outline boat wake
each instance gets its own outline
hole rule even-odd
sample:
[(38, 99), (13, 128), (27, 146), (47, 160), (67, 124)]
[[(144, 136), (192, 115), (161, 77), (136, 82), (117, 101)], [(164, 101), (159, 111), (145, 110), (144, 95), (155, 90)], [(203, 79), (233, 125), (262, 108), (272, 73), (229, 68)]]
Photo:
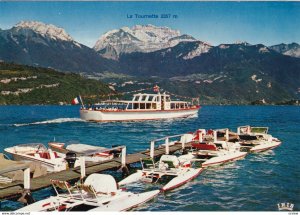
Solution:
[(36, 122), (27, 123), (13, 124), (13, 125), (17, 127), (24, 126), (32, 125), (49, 124), (56, 124), (70, 122), (83, 122), (85, 121), (79, 118), (58, 118), (56, 119), (48, 120)]

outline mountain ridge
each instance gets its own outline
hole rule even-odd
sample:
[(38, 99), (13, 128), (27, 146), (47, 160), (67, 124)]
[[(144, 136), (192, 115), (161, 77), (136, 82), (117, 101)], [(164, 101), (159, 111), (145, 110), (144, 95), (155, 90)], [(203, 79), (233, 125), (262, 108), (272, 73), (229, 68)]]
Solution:
[[(231, 44), (221, 44), (217, 46), (213, 46), (207, 43), (196, 39), (189, 35), (182, 34), (178, 31), (165, 27), (157, 27), (152, 25), (118, 29), (113, 30), (104, 34), (103, 39), (113, 35), (112, 39), (121, 47), (118, 51), (113, 44), (104, 44), (102, 49), (97, 52), (93, 49), (85, 46), (73, 40), (73, 38), (62, 29), (55, 26), (36, 22), (22, 23), (7, 30), (0, 30), (0, 60), (8, 62), (14, 62), (22, 64), (52, 68), (62, 71), (76, 72), (92, 78), (99, 79), (105, 74), (113, 74), (114, 78), (118, 74), (141, 78), (148, 78), (155, 76), (164, 80), (165, 88), (169, 85), (176, 92), (175, 86), (179, 87), (178, 92), (189, 93), (194, 96), (199, 96), (200, 92), (208, 99), (216, 99), (228, 101), (252, 101), (270, 98), (273, 101), (281, 101), (287, 99), (299, 98), (300, 92), (300, 58), (289, 56), (289, 49), (294, 50), (299, 44), (295, 43), (290, 46), (285, 44), (280, 47), (269, 47), (262, 44), (252, 45), (244, 41)], [(120, 38), (125, 38), (120, 44)], [(170, 32), (170, 36), (164, 34)], [(189, 85), (193, 89), (188, 89)]]

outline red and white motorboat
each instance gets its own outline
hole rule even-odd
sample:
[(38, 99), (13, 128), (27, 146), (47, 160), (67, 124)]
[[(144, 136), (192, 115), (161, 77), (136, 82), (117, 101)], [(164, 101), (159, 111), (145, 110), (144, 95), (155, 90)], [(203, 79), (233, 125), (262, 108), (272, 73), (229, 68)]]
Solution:
[[(20, 161), (26, 161), (37, 162), (41, 164), (42, 166), (46, 167), (48, 172), (56, 172), (64, 170), (66, 170), (68, 165), (64, 157), (58, 155), (58, 153), (46, 148), (43, 144), (35, 143), (31, 143), (33, 144), (23, 144), (11, 147), (5, 148), (4, 151), (9, 154), (13, 156), (13, 160)], [(76, 167), (80, 164), (76, 162)]]
[[(240, 152), (240, 145), (237, 141), (236, 143), (227, 141), (219, 140), (217, 136), (219, 130), (210, 130), (206, 131), (205, 129), (198, 129), (194, 134), (193, 141), (190, 142), (191, 146), (191, 150), (187, 154), (180, 156), (180, 160), (196, 160), (201, 162), (202, 167), (205, 167), (219, 165), (229, 162), (244, 158), (248, 152)], [(223, 129), (225, 134), (224, 136), (225, 140), (229, 139), (229, 129)]]
[(237, 128), (237, 133), (239, 137), (239, 143), (241, 144), (242, 148), (247, 150), (250, 152), (261, 152), (272, 149), (278, 147), (281, 143), (282, 142), (278, 139), (269, 134), (268, 133), (268, 127), (257, 127), (245, 126), (241, 126)]
[(228, 142), (224, 141), (218, 141), (214, 142), (202, 142), (192, 143), (192, 146), (194, 150), (191, 154), (197, 159), (202, 160), (203, 162), (201, 167), (205, 167), (219, 165), (229, 162), (230, 162), (244, 158), (247, 154), (247, 152), (241, 152), (240, 149), (240, 145), (237, 143)]
[(51, 149), (56, 152), (61, 156), (65, 158), (67, 154), (74, 154), (72, 155), (78, 157), (82, 156), (85, 157), (85, 161), (92, 162), (99, 162), (109, 160), (119, 156), (123, 147), (125, 146), (119, 146), (111, 148), (107, 148), (99, 146), (95, 146), (91, 145), (78, 143), (68, 144), (57, 142), (49, 142), (48, 144), (50, 149)]
[(110, 100), (97, 104), (87, 107), (83, 105), (80, 111), (80, 118), (87, 121), (93, 121), (97, 122), (108, 121), (129, 121), (152, 120), (164, 119), (177, 118), (185, 118), (195, 116), (197, 116), (199, 108), (200, 108), (199, 104), (195, 105), (184, 101), (172, 101), (169, 94), (164, 93), (162, 94), (158, 92), (157, 94), (153, 94), (139, 93), (134, 95), (132, 101), (120, 100)]
[(160, 189), (163, 191), (168, 191), (174, 189), (183, 185), (189, 181), (197, 177), (203, 170), (203, 168), (195, 168), (191, 167), (191, 161), (180, 161), (180, 158), (174, 155), (162, 155), (158, 163), (154, 163), (153, 159), (144, 159), (140, 162), (142, 162), (142, 170), (139, 170), (135, 173), (129, 176), (118, 183), (121, 186), (132, 183), (138, 181), (143, 181), (151, 183), (155, 183), (159, 180), (162, 180), (165, 176), (169, 176), (174, 177), (169, 181)]

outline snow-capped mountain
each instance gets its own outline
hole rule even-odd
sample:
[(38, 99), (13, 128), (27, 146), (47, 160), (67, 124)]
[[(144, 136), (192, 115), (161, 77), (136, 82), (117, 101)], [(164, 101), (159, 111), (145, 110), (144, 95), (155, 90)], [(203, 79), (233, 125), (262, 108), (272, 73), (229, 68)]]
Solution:
[(56, 40), (73, 41), (73, 39), (70, 35), (66, 33), (66, 31), (62, 28), (57, 27), (51, 24), (46, 24), (41, 22), (33, 21), (22, 21), (15, 25), (15, 28), (22, 29), (30, 29), (41, 35), (45, 37), (48, 37), (52, 39)]
[(268, 47), (282, 54), (294, 57), (300, 58), (300, 45), (297, 43), (295, 43), (287, 44), (282, 43), (277, 45), (272, 46)]
[(104, 57), (114, 59), (119, 59), (120, 54), (136, 52), (142, 52), (147, 53), (174, 46), (181, 42), (186, 41), (196, 41), (196, 39), (191, 36), (185, 34), (181, 35), (180, 31), (171, 29), (167, 27), (159, 27), (152, 25), (136, 25), (131, 28), (125, 27), (107, 32), (99, 38), (94, 47), (97, 52)]
[(50, 24), (45, 24), (41, 22), (31, 21), (22, 21), (10, 29), (6, 30), (0, 30), (0, 60), (4, 61), (30, 65), (36, 65), (44, 67), (49, 67), (65, 71), (88, 72), (100, 72), (104, 70), (108, 70), (105, 65), (108, 60), (103, 58), (92, 49), (81, 44), (73, 40), (73, 38), (63, 29)]

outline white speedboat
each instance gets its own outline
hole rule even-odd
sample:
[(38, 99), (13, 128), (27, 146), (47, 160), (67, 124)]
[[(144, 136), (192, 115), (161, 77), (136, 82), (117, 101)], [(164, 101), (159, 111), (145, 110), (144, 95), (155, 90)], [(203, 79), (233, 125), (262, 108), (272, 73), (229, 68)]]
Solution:
[(7, 148), (4, 149), (5, 152), (13, 156), (13, 160), (20, 161), (24, 161), (37, 162), (41, 164), (42, 166), (46, 167), (48, 172), (56, 172), (64, 170), (66, 170), (67, 166), (67, 164), (66, 160), (55, 152), (50, 149), (48, 149), (42, 144), (37, 143), (34, 143), (30, 144), (23, 144)]
[[(83, 184), (76, 184), (73, 188), (67, 181), (51, 180), (57, 195), (34, 203), (17, 210), (20, 211), (41, 212), (60, 211), (124, 211), (129, 210), (154, 198), (159, 194), (160, 190), (155, 190), (138, 194), (125, 191), (122, 189), (118, 189), (118, 186), (115, 180), (111, 175), (94, 173), (87, 177)], [(65, 193), (59, 193), (57, 187), (67, 192)]]
[(107, 121), (131, 121), (148, 120), (152, 120), (174, 118), (184, 118), (192, 116), (196, 116), (200, 107), (199, 104), (195, 105), (189, 103), (184, 101), (171, 101), (170, 95), (166, 94), (160, 94), (159, 92), (156, 94), (148, 94), (144, 93), (134, 94), (132, 101), (118, 100), (112, 100), (104, 101), (98, 104), (95, 104), (91, 106), (84, 106), (82, 103), (82, 107), (80, 110), (80, 118), (87, 121), (94, 121), (98, 122)]
[(200, 161), (202, 161), (202, 167), (214, 166), (219, 165), (237, 160), (244, 158), (247, 154), (247, 152), (241, 152), (240, 149), (240, 145), (237, 143), (228, 142), (224, 141), (217, 141), (215, 142), (195, 142), (191, 144), (192, 146), (192, 151), (187, 154), (188, 155), (183, 155), (184, 158), (184, 156), (188, 159), (196, 159)]
[(49, 148), (58, 153), (63, 157), (65, 157), (67, 153), (72, 153), (76, 154), (77, 157), (81, 156), (85, 156), (85, 161), (95, 162), (99, 162), (103, 161), (110, 160), (120, 155), (121, 151), (124, 146), (119, 146), (111, 148), (107, 148), (103, 147), (90, 145), (86, 144), (79, 144), (81, 143), (76, 144), (72, 144), (66, 145), (65, 143), (53, 142), (49, 142), (48, 144)]
[(160, 159), (158, 163), (154, 163), (152, 159), (145, 159), (141, 161), (142, 165), (142, 170), (139, 170), (135, 173), (131, 175), (119, 182), (120, 186), (132, 183), (138, 181), (143, 181), (153, 183), (151, 182), (156, 182), (165, 176), (173, 176), (173, 178), (166, 184), (162, 187), (161, 191), (166, 191), (174, 189), (184, 184), (198, 176), (203, 170), (203, 168), (191, 168), (191, 161), (180, 162), (179, 158), (174, 155), (163, 155)]
[(239, 141), (243, 149), (248, 149), (250, 153), (251, 152), (260, 152), (272, 149), (278, 147), (281, 143), (282, 142), (278, 139), (269, 134), (268, 133), (268, 127), (257, 127), (245, 126), (241, 126), (237, 128), (237, 133), (239, 137)]

